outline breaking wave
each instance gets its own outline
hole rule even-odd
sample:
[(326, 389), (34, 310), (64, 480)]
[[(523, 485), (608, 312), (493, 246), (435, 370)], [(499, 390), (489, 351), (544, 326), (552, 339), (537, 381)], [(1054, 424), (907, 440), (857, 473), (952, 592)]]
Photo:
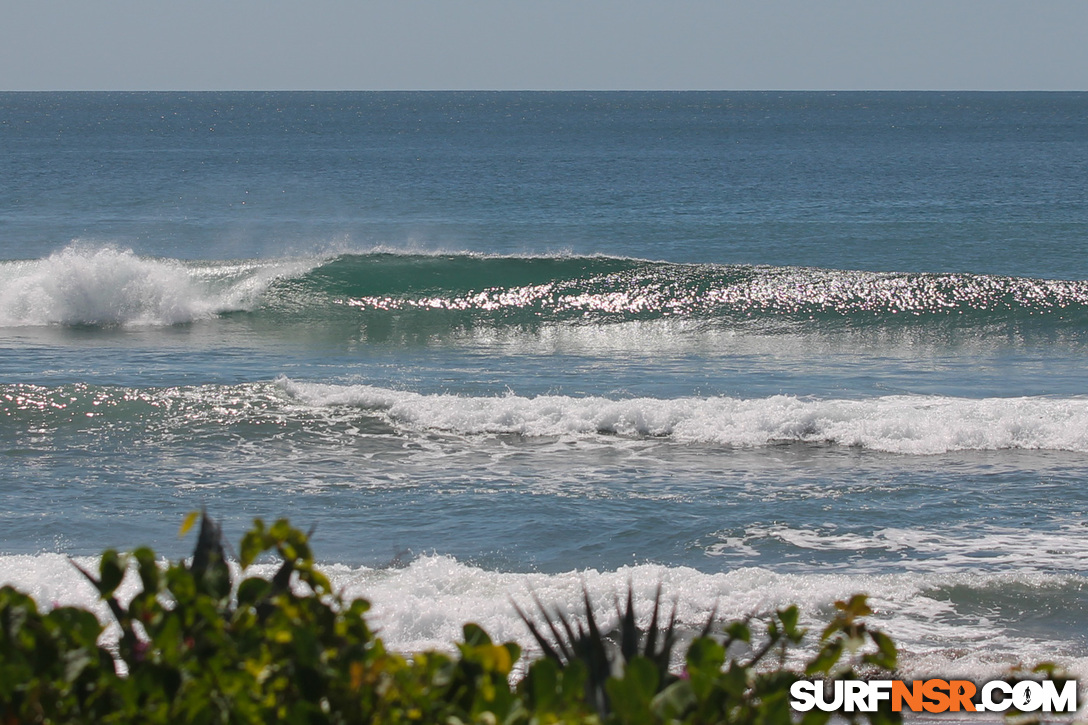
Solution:
[(301, 382), (282, 377), (275, 382), (169, 388), (134, 388), (74, 384), (51, 387), (24, 384), (0, 385), (0, 419), (10, 424), (10, 431), (41, 427), (52, 429), (106, 425), (116, 433), (130, 428), (134, 434), (155, 430), (178, 435), (235, 424), (270, 425), (314, 432), (328, 428), (331, 435), (350, 435), (354, 427), (342, 428), (346, 421), (374, 421), (364, 429), (475, 437), (498, 436), (603, 441), (630, 439), (749, 448), (786, 444), (835, 445), (897, 454), (930, 455), (957, 451), (1018, 449), (1088, 452), (1088, 397), (961, 398), (942, 396), (900, 395), (861, 399), (824, 399), (785, 395), (748, 399), (727, 397), (637, 398), (616, 399), (591, 396), (475, 396), (418, 393), (365, 385), (341, 385)]
[(598, 397), (538, 396), (471, 397), (452, 395), (427, 395), (362, 385), (334, 385), (295, 382), (285, 378), (278, 381), (289, 394), (308, 404), (320, 406), (354, 406), (384, 417), (395, 426), (465, 435), (510, 434), (531, 437), (560, 436), (610, 436), (667, 438), (677, 442), (752, 447), (789, 443), (833, 444), (893, 453), (926, 455), (953, 451), (1013, 449), (1088, 451), (1088, 398), (1043, 398), (1035, 397), (970, 399), (939, 396), (901, 395), (859, 400), (817, 399), (785, 395), (756, 399), (722, 397), (662, 399), (650, 398), (612, 399)]
[(176, 260), (139, 257), (131, 251), (108, 247), (96, 248), (74, 245), (40, 260), (0, 262), (0, 326), (11, 327), (55, 325), (78, 326), (165, 326), (212, 318), (223, 313), (254, 308), (274, 280), (285, 275), (297, 274), (315, 263), (297, 260), (269, 262), (256, 261), (205, 263), (186, 263)]
[[(368, 617), (390, 648), (408, 653), (429, 649), (449, 649), (461, 636), (461, 625), (470, 621), (481, 624), (496, 641), (518, 640), (530, 654), (538, 651), (511, 602), (528, 606), (532, 593), (571, 616), (579, 616), (584, 590), (597, 606), (596, 616), (606, 630), (615, 625), (614, 597), (631, 585), (640, 626), (646, 626), (659, 583), (669, 599), (676, 598), (678, 624), (682, 630), (697, 631), (713, 609), (723, 619), (770, 612), (790, 604), (799, 604), (809, 628), (827, 621), (835, 601), (857, 592), (872, 592), (876, 623), (895, 638), (900, 648), (900, 667), (905, 676), (940, 674), (976, 678), (998, 676), (1012, 664), (1056, 659), (1081, 676), (1088, 670), (1088, 660), (1069, 651), (1068, 642), (1039, 636), (1014, 625), (1016, 607), (1029, 607), (1037, 616), (1062, 617), (1082, 596), (1082, 576), (1021, 572), (1002, 574), (947, 573), (859, 574), (835, 573), (789, 574), (752, 566), (721, 573), (704, 573), (690, 568), (643, 564), (611, 570), (578, 570), (553, 574), (501, 572), (480, 568), (444, 555), (421, 556), (402, 568), (374, 568), (331, 564), (324, 567), (334, 587), (349, 598), (366, 597), (374, 604)], [(94, 590), (61, 553), (0, 557), (0, 584), (11, 584), (33, 595), (42, 605), (77, 605), (96, 611), (102, 621), (110, 623), (110, 614)], [(118, 593), (123, 600), (134, 595), (136, 577), (129, 576)], [(252, 572), (269, 578), (274, 572), (274, 565), (257, 565)], [(93, 569), (97, 561), (88, 557), (76, 557), (77, 564)], [(116, 626), (106, 633), (107, 642), (116, 641)], [(992, 615), (980, 618), (975, 613), (981, 607)]]
[(1088, 322), (1088, 282), (960, 274), (887, 273), (798, 268), (656, 262), (626, 258), (561, 256), (524, 257), (376, 252), (311, 259), (247, 260), (234, 262), (151, 259), (111, 247), (93, 248), (76, 244), (41, 260), (0, 262), (0, 326), (63, 325), (173, 325), (240, 311), (283, 323), (348, 320), (364, 326), (398, 325), (407, 329), (454, 329), (475, 325), (537, 325), (556, 322), (599, 323), (676, 318), (716, 320), (732, 324), (769, 319), (899, 325), (905, 320), (956, 320), (970, 325), (1012, 320), (1039, 325)]
[(107, 426), (115, 432), (156, 430), (178, 435), (240, 423), (291, 427), (314, 432), (327, 428), (348, 436), (353, 428), (341, 429), (345, 421), (374, 421), (366, 429), (465, 436), (511, 436), (581, 440), (648, 439), (668, 442), (750, 448), (794, 443), (850, 447), (896, 454), (927, 455), (958, 451), (1019, 449), (1088, 452), (1088, 397), (963, 398), (943, 396), (899, 395), (860, 399), (824, 399), (785, 395), (749, 399), (728, 397), (636, 398), (615, 399), (591, 396), (475, 396), (419, 393), (372, 386), (310, 383), (281, 378), (274, 382), (168, 388), (135, 388), (73, 384), (51, 387), (23, 384), (0, 385), (0, 420), (10, 424), (10, 429)]

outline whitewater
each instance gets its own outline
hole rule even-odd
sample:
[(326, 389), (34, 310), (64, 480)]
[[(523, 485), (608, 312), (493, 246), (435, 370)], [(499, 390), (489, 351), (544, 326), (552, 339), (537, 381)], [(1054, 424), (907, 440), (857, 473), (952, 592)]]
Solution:
[(374, 622), (388, 644), (404, 651), (450, 647), (466, 620), (533, 647), (511, 603), (539, 598), (576, 614), (585, 588), (610, 622), (614, 594), (631, 585), (644, 620), (659, 582), (687, 630), (699, 628), (711, 610), (733, 618), (798, 603), (810, 627), (829, 617), (836, 600), (867, 591), (880, 624), (900, 643), (902, 675), (984, 678), (1045, 659), (1088, 673), (1085, 620), (1088, 543), (1088, 204), (1085, 94), (456, 93), (84, 94), (0, 94), (0, 218), (0, 577), (49, 604), (81, 604), (109, 617), (68, 559), (90, 568), (102, 548), (148, 545), (172, 559), (192, 550), (176, 533), (185, 513), (205, 506), (235, 542), (255, 516), (315, 527), (314, 549), (338, 589), (374, 601)]

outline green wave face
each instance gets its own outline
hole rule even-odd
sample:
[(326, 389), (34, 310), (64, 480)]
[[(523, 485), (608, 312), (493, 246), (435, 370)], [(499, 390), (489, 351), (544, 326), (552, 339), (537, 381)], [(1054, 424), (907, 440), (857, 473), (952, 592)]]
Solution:
[(292, 314), (314, 319), (380, 319), (439, 327), (484, 324), (528, 325), (555, 322), (601, 323), (679, 317), (730, 322), (768, 320), (847, 322), (854, 324), (899, 325), (905, 320), (959, 319), (980, 324), (1013, 320), (1083, 324), (1088, 318), (1088, 283), (959, 274), (895, 273), (669, 263), (598, 257), (519, 258), (434, 255), (369, 254), (340, 256), (297, 277), (278, 280), (268, 289), (258, 314)]
[(356, 296), (468, 293), (486, 289), (513, 289), (553, 283), (577, 283), (602, 276), (626, 272), (653, 264), (629, 259), (585, 257), (484, 257), (460, 254), (440, 255), (410, 255), (380, 253), (361, 255), (344, 255), (310, 272), (303, 279), (330, 294)]

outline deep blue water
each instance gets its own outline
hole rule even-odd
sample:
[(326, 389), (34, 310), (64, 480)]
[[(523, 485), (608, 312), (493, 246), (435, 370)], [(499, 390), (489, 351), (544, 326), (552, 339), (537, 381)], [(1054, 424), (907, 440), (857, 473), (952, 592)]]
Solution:
[(254, 515), (318, 524), (315, 547), (346, 584), (374, 598), (391, 641), (407, 648), (439, 642), (458, 617), (480, 618), (501, 636), (522, 636), (506, 598), (527, 586), (577, 599), (581, 579), (597, 591), (663, 579), (688, 603), (693, 623), (718, 599), (728, 614), (797, 601), (815, 611), (858, 589), (873, 594), (883, 622), (904, 644), (906, 668), (978, 674), (1019, 658), (1057, 657), (1083, 668), (1088, 455), (1088, 94), (995, 93), (414, 93), (0, 94), (0, 554), (0, 575), (51, 597), (86, 599), (58, 556), (148, 544), (177, 557), (190, 545), (173, 535), (185, 512), (206, 505), (235, 537)]

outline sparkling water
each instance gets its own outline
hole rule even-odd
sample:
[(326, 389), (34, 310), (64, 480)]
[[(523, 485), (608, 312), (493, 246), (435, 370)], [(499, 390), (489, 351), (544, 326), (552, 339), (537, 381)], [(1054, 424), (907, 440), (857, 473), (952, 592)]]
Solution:
[(186, 512), (205, 506), (235, 540), (255, 516), (317, 526), (313, 543), (339, 587), (372, 600), (383, 637), (401, 650), (449, 646), (470, 619), (499, 639), (529, 640), (510, 603), (530, 594), (576, 609), (585, 585), (607, 618), (613, 595), (631, 582), (643, 600), (662, 582), (685, 624), (699, 626), (712, 608), (732, 617), (797, 602), (812, 622), (827, 617), (835, 599), (869, 592), (880, 624), (900, 643), (904, 673), (983, 677), (1016, 663), (1055, 659), (1088, 673), (1085, 511), (1088, 499), (1088, 94), (940, 93), (304, 93), (0, 94), (0, 576), (46, 600), (94, 605), (94, 593), (66, 560), (146, 544), (173, 558), (192, 547), (175, 534)]

